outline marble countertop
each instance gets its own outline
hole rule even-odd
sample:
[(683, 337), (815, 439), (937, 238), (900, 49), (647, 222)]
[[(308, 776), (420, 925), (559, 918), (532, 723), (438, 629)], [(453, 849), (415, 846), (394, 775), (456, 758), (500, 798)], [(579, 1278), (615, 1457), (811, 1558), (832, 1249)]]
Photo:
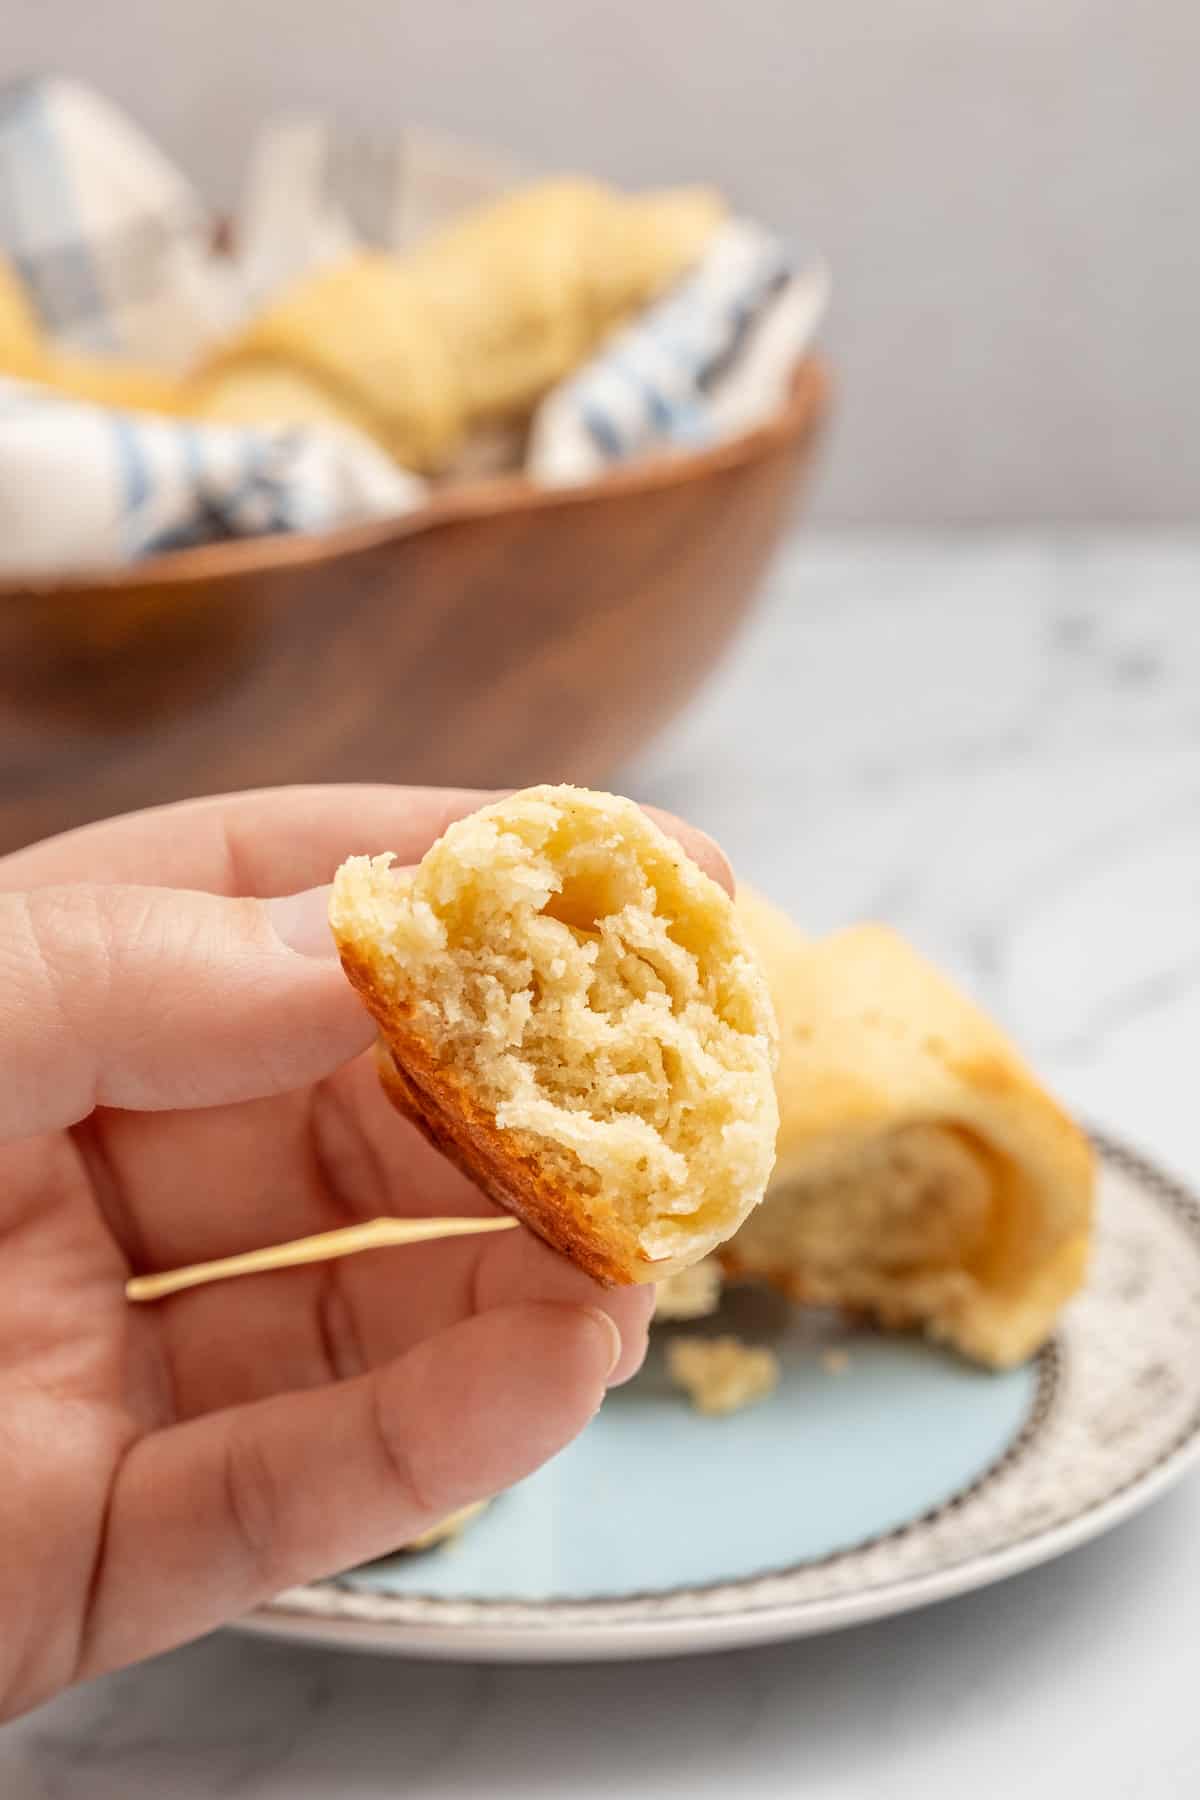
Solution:
[[(624, 783), (719, 834), (741, 871), (817, 930), (867, 915), (886, 917), (970, 986), (1011, 1029), (1070, 1104), (1184, 1174), (1200, 1180), (1200, 537), (816, 538), (800, 535), (780, 562), (766, 602), (711, 689)], [(381, 1800), (385, 1797), (591, 1796), (935, 1800), (1019, 1792), (1022, 1800), (1183, 1800), (1200, 1792), (1200, 1711), (1194, 1702), (1200, 1617), (1200, 1483), (1191, 1479), (1140, 1518), (1059, 1563), (928, 1611), (798, 1644), (655, 1664), (517, 1669), (422, 1665), (219, 1636), (69, 1695), (0, 1733), (0, 1793), (8, 1800)]]

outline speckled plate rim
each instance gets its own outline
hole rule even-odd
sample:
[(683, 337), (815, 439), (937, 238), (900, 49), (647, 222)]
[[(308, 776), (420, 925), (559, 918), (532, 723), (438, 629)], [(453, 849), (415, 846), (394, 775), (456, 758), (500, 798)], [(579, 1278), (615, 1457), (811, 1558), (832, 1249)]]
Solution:
[[(953, 1531), (1006, 1489), (1018, 1498), (1051, 1437), (1049, 1422), (1056, 1420), (1060, 1452), (1079, 1461), (1079, 1444), (1071, 1437), (1083, 1401), (1068, 1379), (1084, 1332), (1074, 1308), (1058, 1338), (1043, 1352), (1035, 1396), (1027, 1423), (994, 1465), (945, 1504), (877, 1539), (792, 1567), (700, 1586), (618, 1598), (507, 1602), (366, 1593), (328, 1582), (292, 1590), (238, 1622), (235, 1628), (258, 1636), (427, 1659), (543, 1662), (635, 1659), (705, 1652), (822, 1633), (918, 1608), (1001, 1580), (1055, 1558), (1103, 1534), (1155, 1500), (1200, 1460), (1200, 1372), (1160, 1441), (1151, 1441), (1160, 1409), (1138, 1399), (1141, 1430), (1124, 1430), (1123, 1476), (1065, 1517), (987, 1547), (954, 1551)], [(1092, 1131), (1102, 1170), (1150, 1221), (1182, 1233), (1193, 1254), (1188, 1306), (1171, 1311), (1169, 1293), (1149, 1292), (1141, 1315), (1177, 1325), (1178, 1345), (1147, 1332), (1142, 1366), (1118, 1364), (1110, 1398), (1117, 1402), (1163, 1366), (1173, 1348), (1189, 1347), (1200, 1371), (1200, 1200), (1190, 1189), (1106, 1133)], [(1090, 1329), (1099, 1338), (1106, 1305), (1129, 1300), (1124, 1290), (1100, 1291), (1096, 1269), (1078, 1308), (1089, 1302), (1098, 1319)], [(928, 1549), (939, 1531), (947, 1535), (945, 1561), (936, 1548), (934, 1566), (905, 1570), (905, 1556)], [(835, 1572), (841, 1591), (812, 1594), (793, 1590)], [(1178, 1273), (1162, 1255), (1156, 1265), (1159, 1287)], [(1098, 1238), (1110, 1263), (1121, 1246), (1107, 1242), (1103, 1211)]]

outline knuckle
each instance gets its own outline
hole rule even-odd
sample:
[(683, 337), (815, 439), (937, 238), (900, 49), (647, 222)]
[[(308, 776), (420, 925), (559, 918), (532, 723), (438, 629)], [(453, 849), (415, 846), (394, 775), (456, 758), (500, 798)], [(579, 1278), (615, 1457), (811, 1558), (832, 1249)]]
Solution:
[[(142, 1090), (140, 1074), (148, 1060), (143, 1047), (160, 1034), (171, 988), (163, 979), (166, 962), (163, 953), (164, 912), (156, 890), (80, 884), (75, 886), (33, 890), (23, 896), (24, 926), (21, 956), (22, 989), (31, 1016), (44, 1024), (43, 1043), (56, 1044), (72, 1119), (85, 1116), (97, 1103), (138, 1104)], [(111, 1052), (119, 1044), (123, 1056), (114, 1068)]]
[(40, 986), (68, 1025), (78, 1026), (76, 999), (85, 988), (90, 1011), (104, 1002), (106, 990), (111, 988), (113, 953), (113, 933), (107, 910), (95, 889), (81, 887), (35, 890), (23, 897), (31, 964)]
[(422, 1521), (432, 1522), (440, 1513), (435, 1497), (426, 1493), (426, 1484), (418, 1479), (411, 1450), (395, 1418), (390, 1415), (386, 1402), (383, 1380), (377, 1379), (371, 1381), (371, 1401), (369, 1413), (379, 1458), (384, 1470), (385, 1478), (405, 1510), (415, 1516), (415, 1529), (419, 1529)]
[(261, 1440), (249, 1430), (231, 1430), (225, 1448), (223, 1467), (224, 1500), (232, 1535), (241, 1550), (256, 1586), (264, 1593), (273, 1593), (288, 1585), (290, 1577), (286, 1535), (286, 1501)]
[(42, 1123), (70, 1123), (90, 1112), (97, 1099), (98, 1049), (112, 997), (111, 942), (97, 897), (85, 888), (47, 888), (0, 896), (0, 1045), (4, 1075), (0, 1088), (0, 1135), (28, 1135)]

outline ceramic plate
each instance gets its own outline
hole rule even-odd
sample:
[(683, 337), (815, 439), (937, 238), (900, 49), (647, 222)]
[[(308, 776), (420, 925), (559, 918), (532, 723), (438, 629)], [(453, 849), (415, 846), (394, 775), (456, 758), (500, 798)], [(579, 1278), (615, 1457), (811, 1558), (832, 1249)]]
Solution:
[(993, 1581), (1061, 1553), (1108, 1528), (1162, 1492), (1200, 1454), (1200, 1204), (1128, 1150), (1102, 1139), (1098, 1237), (1090, 1283), (1036, 1363), (1002, 1375), (976, 1369), (924, 1342), (854, 1330), (745, 1289), (728, 1296), (718, 1325), (775, 1347), (784, 1374), (771, 1400), (725, 1419), (698, 1416), (666, 1381), (660, 1341), (634, 1384), (615, 1392), (584, 1436), (545, 1470), (500, 1500), (452, 1547), (375, 1562), (330, 1582), (290, 1591), (243, 1622), (246, 1629), (297, 1639), (433, 1657), (499, 1660), (598, 1659), (677, 1654), (814, 1633), (911, 1608)]

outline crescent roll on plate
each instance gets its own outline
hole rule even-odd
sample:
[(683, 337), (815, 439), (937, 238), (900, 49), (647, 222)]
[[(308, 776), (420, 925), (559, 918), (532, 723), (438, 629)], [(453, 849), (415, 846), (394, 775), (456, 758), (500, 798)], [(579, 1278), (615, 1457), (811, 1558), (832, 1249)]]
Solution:
[(744, 891), (737, 908), (770, 983), (780, 1028), (778, 1157), (767, 1199), (720, 1254), (727, 1274), (768, 1280), (799, 1301), (869, 1312), (887, 1326), (920, 1326), (974, 1358), (1000, 1367), (1020, 1362), (1039, 1347), (1085, 1274), (1093, 1196), (1093, 1161), (1086, 1138), (1045, 1092), (1000, 1030), (890, 930), (869, 924), (810, 941), (770, 904)]
[(768, 989), (728, 897), (632, 802), (567, 786), (521, 791), (453, 824), (414, 871), (395, 871), (390, 857), (353, 857), (337, 872), (329, 915), (344, 967), (380, 1027), (380, 1073), (391, 1099), (486, 1192), (595, 1277), (614, 1284), (654, 1281), (696, 1262), (735, 1230), (762, 1197), (772, 1165), (778, 1116), (774, 1085), (775, 1029)]

